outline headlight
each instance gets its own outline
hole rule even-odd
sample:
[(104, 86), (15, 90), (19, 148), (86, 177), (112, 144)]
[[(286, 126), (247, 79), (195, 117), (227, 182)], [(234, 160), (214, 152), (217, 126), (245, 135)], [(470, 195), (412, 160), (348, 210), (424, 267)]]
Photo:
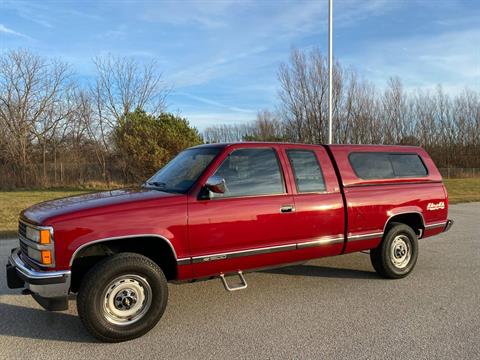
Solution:
[(45, 265), (51, 265), (52, 263), (52, 254), (50, 250), (39, 250), (32, 248), (28, 247), (28, 257), (32, 258), (33, 259), (39, 263)]
[(25, 233), (26, 238), (37, 243), (44, 244), (50, 244), (51, 239), (50, 232), (49, 230), (45, 229), (40, 230), (27, 226), (26, 229), (26, 235)]
[(53, 228), (50, 226), (37, 226), (20, 220), (19, 227), (19, 239), (23, 254), (31, 259), (40, 265), (50, 267), (54, 267), (55, 265)]
[(29, 257), (35, 260), (40, 263), (41, 263), (41, 253), (40, 251), (33, 248), (28, 247), (27, 252), (28, 250), (28, 257)]

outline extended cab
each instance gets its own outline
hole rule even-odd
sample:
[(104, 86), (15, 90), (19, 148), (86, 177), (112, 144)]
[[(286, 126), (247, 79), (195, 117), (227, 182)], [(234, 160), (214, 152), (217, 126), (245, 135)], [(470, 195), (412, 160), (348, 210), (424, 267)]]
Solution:
[[(393, 146), (335, 145), (331, 146), (249, 142), (243, 143), (202, 145), (185, 150), (139, 188), (109, 191), (55, 200), (35, 205), (22, 212), (19, 223), (20, 248), (12, 250), (7, 267), (8, 286), (12, 288), (25, 288), (47, 310), (65, 310), (69, 293), (77, 294), (78, 313), (86, 328), (102, 341), (121, 341), (138, 337), (153, 328), (164, 312), (168, 296), (167, 282), (183, 282), (219, 277), (228, 291), (238, 290), (247, 287), (243, 271), (303, 262), (311, 259), (369, 250), (372, 264), (378, 273), (387, 278), (402, 278), (412, 271), (418, 256), (418, 240), (449, 230), (447, 193), (438, 170), (426, 152), (419, 147)], [(240, 284), (232, 286), (225, 275), (239, 275)]]

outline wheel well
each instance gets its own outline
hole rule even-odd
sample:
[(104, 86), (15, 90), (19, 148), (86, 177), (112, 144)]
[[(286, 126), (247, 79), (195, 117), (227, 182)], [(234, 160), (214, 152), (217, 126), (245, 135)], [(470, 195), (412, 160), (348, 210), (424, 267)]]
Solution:
[(390, 218), (385, 226), (384, 233), (387, 232), (392, 222), (402, 223), (409, 226), (414, 230), (417, 235), (421, 235), (424, 228), (423, 216), (419, 213), (405, 213), (401, 214), (395, 215)]
[(76, 255), (71, 267), (72, 274), (71, 291), (77, 292), (84, 276), (94, 265), (106, 257), (123, 252), (131, 252), (143, 255), (154, 261), (162, 270), (168, 280), (174, 280), (177, 276), (177, 265), (175, 256), (171, 247), (166, 241), (156, 237), (139, 237), (137, 238), (130, 238), (109, 240), (104, 242), (95, 243), (82, 249)]

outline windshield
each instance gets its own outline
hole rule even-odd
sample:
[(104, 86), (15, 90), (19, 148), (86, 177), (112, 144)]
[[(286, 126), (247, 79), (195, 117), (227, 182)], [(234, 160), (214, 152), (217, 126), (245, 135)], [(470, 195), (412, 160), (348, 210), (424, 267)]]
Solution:
[(155, 188), (163, 191), (170, 192), (186, 193), (197, 180), (221, 149), (213, 148), (205, 148), (189, 149), (180, 153), (148, 180), (143, 186), (150, 188)]

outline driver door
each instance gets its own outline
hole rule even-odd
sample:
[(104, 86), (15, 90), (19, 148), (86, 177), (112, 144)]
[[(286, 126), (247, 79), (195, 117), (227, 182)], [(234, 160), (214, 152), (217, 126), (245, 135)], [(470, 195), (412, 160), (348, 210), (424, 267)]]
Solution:
[(294, 226), (293, 197), (287, 190), (284, 173), (277, 150), (271, 147), (249, 148), (235, 148), (226, 156), (221, 164), (211, 175), (216, 175), (225, 179), (225, 193), (221, 194), (210, 192), (206, 199), (193, 199), (189, 204), (189, 239), (195, 276), (207, 276), (230, 270), (260, 267), (275, 260), (275, 255), (294, 250), (295, 244), (292, 248)]

